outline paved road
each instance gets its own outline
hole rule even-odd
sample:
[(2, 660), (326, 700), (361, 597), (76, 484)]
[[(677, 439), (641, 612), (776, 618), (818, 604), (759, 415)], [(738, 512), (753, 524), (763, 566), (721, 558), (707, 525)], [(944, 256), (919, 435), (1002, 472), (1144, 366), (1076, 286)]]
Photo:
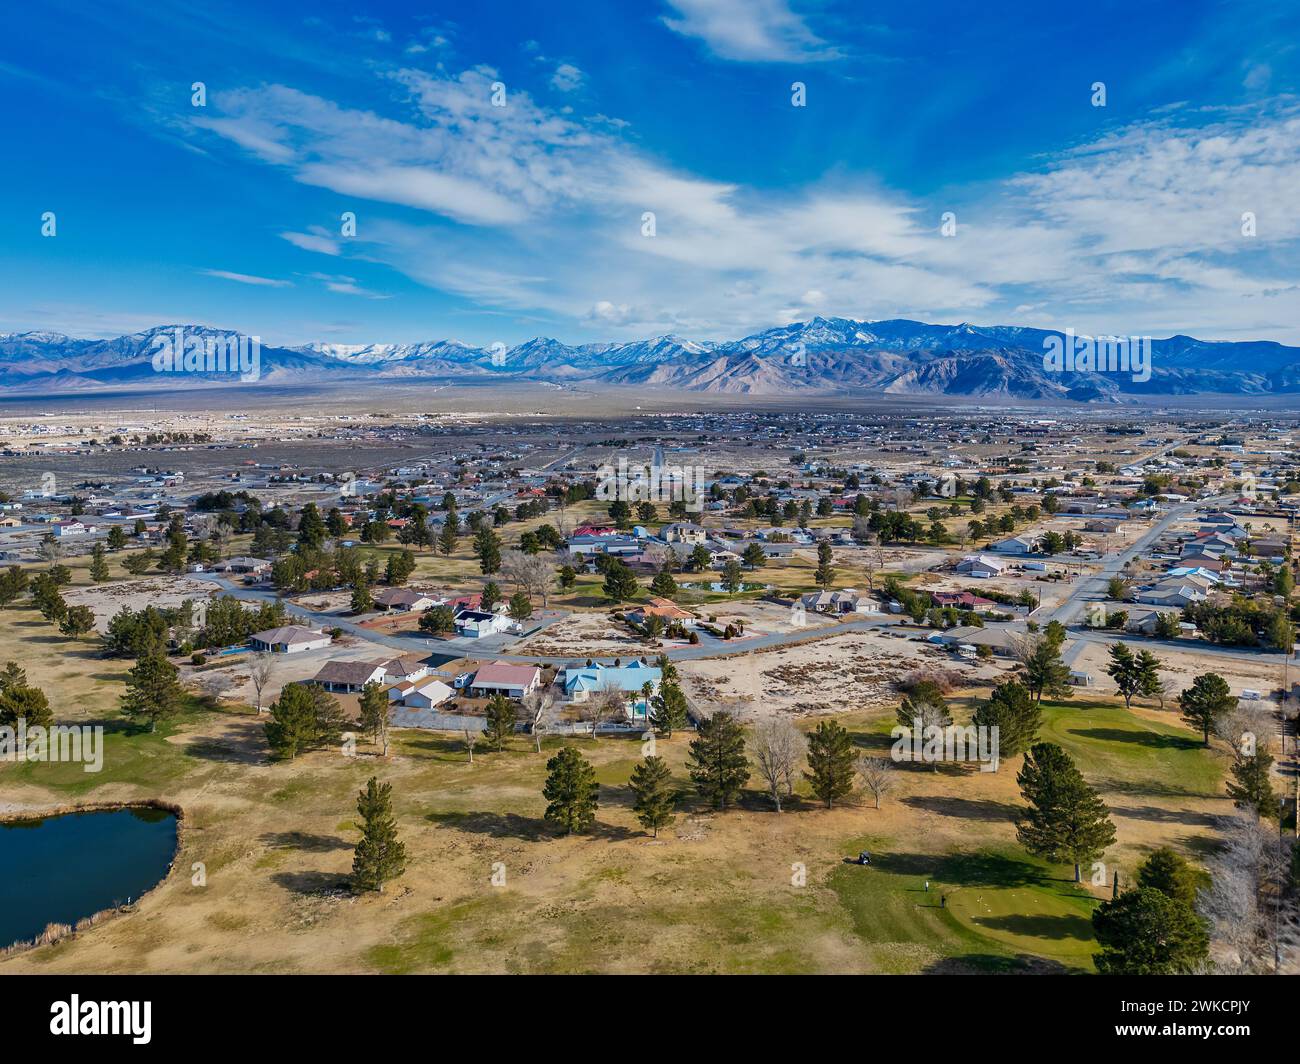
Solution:
[(1054, 619), (1067, 626), (1074, 622), (1086, 603), (1106, 600), (1107, 584), (1111, 578), (1121, 574), (1126, 564), (1144, 551), (1175, 523), (1200, 509), (1212, 507), (1223, 500), (1214, 499), (1195, 503), (1185, 503), (1172, 508), (1144, 534), (1123, 550), (1102, 556), (1102, 569), (1097, 573), (1077, 579), (1066, 598), (1048, 614), (1038, 619), (1045, 625)]

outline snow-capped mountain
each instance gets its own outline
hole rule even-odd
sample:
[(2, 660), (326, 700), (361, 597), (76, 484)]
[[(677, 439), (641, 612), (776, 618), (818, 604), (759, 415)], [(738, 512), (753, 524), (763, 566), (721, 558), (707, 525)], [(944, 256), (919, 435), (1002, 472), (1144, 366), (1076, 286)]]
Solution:
[[(903, 319), (871, 321), (821, 317), (777, 327), (733, 341), (693, 341), (670, 335), (626, 342), (573, 345), (541, 336), (514, 346), (477, 347), (452, 339), (416, 343), (351, 345), (316, 343), (295, 347), (260, 346), (260, 383), (316, 385), (390, 379), (454, 384), (461, 380), (568, 383), (583, 382), (704, 392), (767, 395), (836, 394), (951, 395), (1115, 402), (1147, 395), (1294, 393), (1300, 391), (1300, 349), (1268, 341), (1212, 342), (1181, 335), (1151, 341), (1150, 380), (1133, 373), (1055, 372), (1044, 367), (1044, 350), (1057, 332), (1016, 326), (937, 325)], [(229, 381), (229, 373), (158, 374), (150, 363), (160, 341), (180, 331), (204, 341), (223, 341), (233, 334), (206, 326), (170, 325), (109, 339), (79, 339), (52, 332), (0, 334), (0, 385), (13, 393), (48, 394), (69, 389), (196, 387)]]

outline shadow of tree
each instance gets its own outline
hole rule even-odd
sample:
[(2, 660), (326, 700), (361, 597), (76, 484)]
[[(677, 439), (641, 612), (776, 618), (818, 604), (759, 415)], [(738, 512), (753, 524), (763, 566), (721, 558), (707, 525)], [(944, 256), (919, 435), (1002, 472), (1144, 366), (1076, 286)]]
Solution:
[(990, 799), (974, 799), (940, 796), (912, 796), (901, 799), (901, 803), (912, 808), (959, 818), (993, 822), (1000, 821), (1015, 821), (1021, 813), (1021, 808), (1012, 804)]
[(1083, 970), (1064, 965), (1056, 961), (1024, 954), (1012, 956), (972, 953), (940, 959), (923, 969), (923, 974), (966, 975), (988, 974), (992, 972), (1023, 974), (1061, 975), (1077, 973)]
[(1022, 936), (1056, 940), (1073, 939), (1084, 941), (1092, 939), (1092, 925), (1089, 919), (1076, 915), (1022, 914), (1009, 914), (1001, 916), (991, 917), (976, 916), (971, 919), (974, 924), (994, 930), (999, 930)]
[(1148, 805), (1136, 807), (1110, 806), (1110, 812), (1114, 815), (1161, 823), (1176, 823), (1192, 826), (1214, 827), (1219, 817), (1213, 814), (1186, 810), (1173, 810)]
[(512, 838), (530, 841), (537, 841), (551, 836), (552, 832), (547, 824), (539, 817), (527, 817), (513, 813), (477, 812), (431, 812), (425, 818), (433, 824), (454, 827), (467, 832), (486, 835), (493, 838)]
[(1138, 731), (1116, 728), (1095, 727), (1093, 728), (1068, 728), (1066, 733), (1084, 739), (1089, 739), (1101, 742), (1114, 742), (1140, 745), (1160, 750), (1188, 750), (1202, 747), (1201, 742), (1185, 736), (1167, 735), (1146, 731)]
[(260, 841), (273, 848), (298, 850), (306, 852), (317, 853), (354, 849), (353, 844), (339, 837), (296, 831), (286, 831), (262, 834)]
[(351, 882), (349, 877), (343, 874), (314, 871), (282, 872), (273, 874), (271, 878), (273, 882), (287, 890), (300, 895), (318, 895), (328, 893), (351, 892)]

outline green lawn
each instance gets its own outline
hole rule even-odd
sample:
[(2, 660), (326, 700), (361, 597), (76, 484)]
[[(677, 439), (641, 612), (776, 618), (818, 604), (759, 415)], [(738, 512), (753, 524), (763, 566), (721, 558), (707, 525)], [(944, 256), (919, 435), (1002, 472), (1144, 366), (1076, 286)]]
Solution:
[(1092, 971), (1091, 955), (1097, 948), (1089, 919), (1097, 900), (1066, 879), (1066, 873), (1013, 850), (937, 855), (906, 852), (893, 840), (864, 837), (846, 843), (846, 851), (868, 850), (872, 855), (871, 866), (843, 865), (832, 872), (827, 882), (851, 917), (855, 931), (863, 940), (875, 963), (887, 971), (914, 971), (919, 950), (930, 949), (965, 966), (983, 970), (1008, 971), (1023, 967), (1029, 958), (1040, 958), (1068, 970)]

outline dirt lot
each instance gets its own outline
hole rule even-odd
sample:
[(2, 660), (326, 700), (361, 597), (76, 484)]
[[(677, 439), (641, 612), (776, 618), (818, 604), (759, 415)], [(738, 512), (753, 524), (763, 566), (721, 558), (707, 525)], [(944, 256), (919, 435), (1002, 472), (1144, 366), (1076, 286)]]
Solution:
[(203, 601), (221, 591), (211, 583), (190, 577), (159, 575), (136, 580), (87, 587), (69, 588), (63, 596), (70, 605), (88, 605), (95, 614), (95, 630), (101, 634), (107, 630), (108, 621), (125, 607), (137, 611), (151, 605), (166, 608), (176, 607), (186, 600)]
[(896, 684), (906, 673), (924, 664), (955, 668), (986, 684), (1001, 675), (997, 666), (957, 663), (950, 655), (925, 644), (873, 632), (854, 632), (794, 646), (721, 659), (684, 662), (679, 665), (689, 697), (703, 710), (728, 709), (748, 720), (776, 714), (803, 716), (871, 710), (898, 704), (899, 696)]

